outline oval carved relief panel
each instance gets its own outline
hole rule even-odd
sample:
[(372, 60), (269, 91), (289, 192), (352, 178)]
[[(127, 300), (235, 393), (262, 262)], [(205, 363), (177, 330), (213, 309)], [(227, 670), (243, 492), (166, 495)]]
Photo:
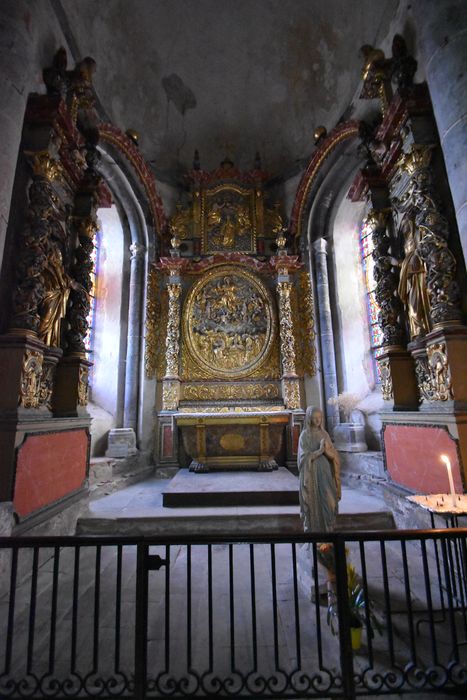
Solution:
[(210, 271), (194, 284), (187, 297), (183, 313), (185, 338), (192, 357), (202, 368), (221, 377), (235, 377), (246, 376), (257, 368), (267, 356), (275, 334), (275, 325), (272, 300), (268, 291), (261, 281), (254, 275), (235, 266), (221, 266)]

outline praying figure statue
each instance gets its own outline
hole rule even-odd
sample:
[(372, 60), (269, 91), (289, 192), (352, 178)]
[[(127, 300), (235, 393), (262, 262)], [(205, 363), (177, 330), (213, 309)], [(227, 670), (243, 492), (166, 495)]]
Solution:
[(306, 412), (305, 427), (300, 436), (298, 451), (299, 487), (299, 495), (301, 515), (305, 532), (329, 532), (333, 530), (338, 512), (338, 503), (341, 497), (340, 464), (339, 454), (332, 443), (329, 435), (322, 426), (322, 411), (316, 407), (308, 407)]

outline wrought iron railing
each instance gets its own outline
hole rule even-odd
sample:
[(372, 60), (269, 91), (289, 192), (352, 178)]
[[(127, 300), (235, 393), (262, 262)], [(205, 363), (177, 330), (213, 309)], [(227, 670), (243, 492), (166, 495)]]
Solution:
[[(461, 694), (467, 690), (467, 529), (442, 530), (328, 534), (323, 536), (202, 538), (51, 537), (47, 538), (0, 538), (0, 698), (129, 698), (188, 697), (302, 698), (449, 691)], [(324, 542), (330, 542), (337, 582), (321, 595), (327, 572), (318, 561), (319, 546)], [(363, 620), (363, 644), (359, 650), (352, 650), (351, 624), (355, 614)], [(349, 580), (359, 590), (354, 611), (349, 606)]]

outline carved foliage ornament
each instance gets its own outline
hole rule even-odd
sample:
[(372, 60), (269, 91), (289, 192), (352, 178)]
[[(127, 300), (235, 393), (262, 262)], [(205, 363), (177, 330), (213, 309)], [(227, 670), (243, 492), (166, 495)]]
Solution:
[(180, 305), (181, 285), (177, 283), (169, 283), (167, 286), (168, 300), (168, 315), (166, 345), (166, 377), (178, 377), (179, 369), (179, 354), (180, 332)]
[(301, 408), (300, 390), (299, 381), (298, 379), (293, 379), (289, 378), (282, 381), (283, 397), (284, 403), (286, 408), (290, 410), (296, 410)]
[(312, 290), (310, 276), (308, 272), (302, 272), (299, 277), (297, 293), (292, 296), (292, 304), (297, 352), (297, 362), (296, 371), (299, 376), (306, 374), (311, 377), (316, 374), (315, 324), (314, 319), (314, 311)]
[(163, 380), (162, 397), (162, 406), (164, 410), (177, 410), (179, 404), (180, 394), (180, 384), (178, 380), (173, 381), (167, 380)]
[(384, 345), (401, 345), (405, 334), (399, 322), (399, 317), (401, 310), (401, 303), (396, 294), (399, 278), (398, 270), (394, 267), (390, 252), (391, 240), (387, 226), (390, 209), (378, 210), (370, 209), (363, 222), (364, 227), (371, 232), (374, 249), (372, 255), (374, 262), (374, 276), (376, 283), (375, 296), (380, 309), (379, 322), (383, 331)]
[(393, 385), (390, 366), (390, 361), (386, 358), (387, 359), (378, 360), (379, 370), (380, 368), (381, 386), (382, 396), (384, 400), (391, 400), (393, 397)]
[(446, 350), (446, 342), (440, 342), (427, 346), (427, 352), (428, 364), (431, 380), (431, 392), (433, 400), (442, 401), (450, 400), (453, 398), (452, 391), (452, 386), (451, 375)]
[(26, 350), (23, 358), (23, 362), (20, 385), (19, 405), (25, 408), (38, 408), (40, 404), (40, 394), (43, 358), (42, 354), (36, 351), (30, 350)]
[(78, 384), (78, 406), (86, 406), (88, 402), (89, 376), (89, 367), (82, 365), (79, 367)]
[(160, 277), (155, 268), (151, 267), (148, 277), (147, 300), (146, 333), (145, 362), (146, 377), (149, 379), (156, 378), (162, 378), (166, 368), (166, 333), (168, 318), (168, 296), (166, 288), (162, 285)]
[(262, 384), (258, 383), (244, 384), (230, 383), (232, 384), (185, 384), (183, 388), (183, 398), (186, 400), (199, 400), (252, 399), (270, 399), (279, 398), (279, 390), (277, 384), (272, 383)]
[(291, 292), (293, 286), (291, 282), (278, 282), (277, 287), (279, 299), (279, 320), (281, 347), (282, 365), (284, 375), (295, 375), (296, 371), (296, 358), (291, 298)]
[(420, 145), (414, 144), (410, 151), (402, 156), (398, 166), (409, 175), (409, 182), (404, 194), (397, 203), (399, 209), (404, 212), (409, 212), (417, 233), (416, 253), (426, 267), (426, 285), (429, 299), (431, 319), (434, 325), (460, 321), (461, 317), (459, 288), (455, 279), (456, 269), (456, 259), (448, 247), (449, 229), (445, 217), (440, 213), (434, 190), (431, 167), (432, 147), (428, 145)]
[(56, 366), (55, 362), (49, 362), (44, 358), (39, 394), (39, 404), (51, 410), (51, 401), (53, 389), (54, 378)]

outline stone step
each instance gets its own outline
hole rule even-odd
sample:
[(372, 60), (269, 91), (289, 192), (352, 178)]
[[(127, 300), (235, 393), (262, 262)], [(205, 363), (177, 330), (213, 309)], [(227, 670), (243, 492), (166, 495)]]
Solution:
[[(180, 536), (197, 534), (206, 536), (213, 535), (227, 536), (231, 535), (278, 534), (299, 534), (303, 532), (298, 508), (294, 506), (283, 506), (275, 507), (182, 508), (172, 509), (161, 507), (151, 513), (129, 514), (102, 514), (92, 517), (82, 517), (78, 520), (76, 534), (81, 535), (95, 534), (104, 535), (173, 535)], [(338, 516), (336, 531), (361, 531), (395, 529), (394, 520), (390, 512), (371, 512), (369, 513), (343, 514)]]
[(281, 467), (273, 472), (256, 472), (258, 471), (194, 473), (181, 468), (167, 486), (162, 491), (162, 503), (164, 507), (176, 508), (205, 507), (260, 506), (291, 506), (298, 505), (298, 479), (285, 468)]

